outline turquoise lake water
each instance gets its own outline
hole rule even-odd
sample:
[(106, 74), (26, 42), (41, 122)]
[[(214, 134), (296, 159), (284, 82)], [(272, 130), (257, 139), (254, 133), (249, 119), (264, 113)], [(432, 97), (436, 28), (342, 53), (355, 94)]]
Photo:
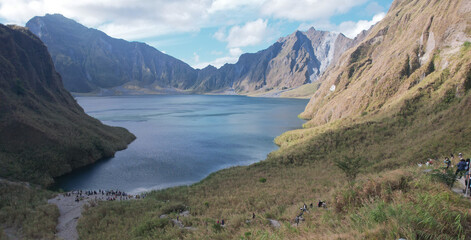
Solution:
[(275, 137), (286, 131), (301, 128), (304, 121), (297, 118), (298, 114), (302, 112), (308, 101), (299, 99), (255, 98), (240, 96), (171, 95), (148, 96), (76, 97), (77, 101), (88, 114), (109, 125), (125, 127), (138, 138), (125, 150), (117, 152), (113, 158), (103, 160), (57, 179), (57, 186), (65, 190), (83, 189), (81, 190), (116, 189), (133, 193), (154, 189), (160, 189), (173, 186), (195, 183), (215, 171), (237, 165), (248, 165), (265, 159), (268, 153), (278, 148), (273, 142)]

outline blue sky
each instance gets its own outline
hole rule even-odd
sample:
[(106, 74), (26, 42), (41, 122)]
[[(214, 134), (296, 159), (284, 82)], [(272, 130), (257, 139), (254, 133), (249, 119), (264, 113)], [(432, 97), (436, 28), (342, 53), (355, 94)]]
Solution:
[(297, 30), (306, 30), (311, 27), (321, 30), (340, 32), (349, 37), (354, 37), (357, 33), (382, 19), (390, 7), (392, 0), (231, 0), (78, 0), (0, 0), (0, 23), (23, 25), (34, 16), (42, 16), (48, 13), (60, 13), (88, 27), (96, 28), (114, 37), (132, 41), (144, 42), (197, 68), (203, 68), (209, 64), (219, 67), (226, 63), (234, 63), (242, 53), (259, 51), (268, 47), (279, 38), (290, 34)]

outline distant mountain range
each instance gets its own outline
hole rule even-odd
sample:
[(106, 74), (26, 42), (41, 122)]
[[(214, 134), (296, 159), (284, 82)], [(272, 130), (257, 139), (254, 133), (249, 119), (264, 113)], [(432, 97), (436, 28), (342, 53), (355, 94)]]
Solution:
[(163, 53), (145, 43), (133, 42), (113, 38), (98, 30), (86, 27), (59, 14), (48, 15), (41, 17), (34, 17), (25, 25), (46, 44), (52, 57), (57, 70), (62, 76), (65, 88), (72, 92), (118, 95), (123, 94), (182, 93), (223, 93), (229, 91), (233, 93), (242, 94), (274, 92), (298, 87), (304, 84), (317, 80), (332, 63), (337, 61), (342, 53), (357, 43), (360, 39), (352, 40), (341, 34), (319, 31), (312, 28), (305, 32), (298, 31), (286, 37), (281, 38), (267, 49), (254, 53), (242, 54), (236, 64), (226, 64), (218, 69), (212, 66), (201, 69), (194, 69), (186, 63)]
[(0, 80), (0, 177), (4, 178), (20, 180), (47, 185), (53, 182), (53, 178), (106, 157), (112, 157), (117, 150), (124, 149), (135, 137), (124, 128), (106, 126), (99, 121), (87, 115), (63, 86), (60, 75), (56, 72), (51, 58), (46, 47), (38, 38), (24, 27), (0, 25)]

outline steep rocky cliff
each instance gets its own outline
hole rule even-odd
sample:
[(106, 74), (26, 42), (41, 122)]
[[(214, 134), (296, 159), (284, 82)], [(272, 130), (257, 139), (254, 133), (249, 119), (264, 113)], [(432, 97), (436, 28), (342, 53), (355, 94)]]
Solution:
[(227, 64), (219, 69), (209, 66), (204, 69), (194, 69), (186, 64), (143, 43), (131, 42), (112, 38), (97, 30), (84, 27), (78, 23), (59, 14), (32, 18), (26, 25), (30, 30), (43, 40), (48, 47), (58, 71), (63, 76), (65, 88), (73, 92), (99, 92), (109, 94), (128, 94), (180, 92), (200, 93), (221, 92), (228, 90), (232, 90), (240, 94), (245, 94), (257, 92), (261, 93), (294, 88), (318, 79), (331, 63), (336, 62), (341, 54), (357, 42), (347, 38), (341, 34), (319, 31), (312, 28), (305, 32), (298, 31), (286, 37), (281, 38), (270, 47), (255, 53), (243, 54), (235, 64)]
[(49, 15), (42, 17), (34, 17), (25, 25), (45, 43), (52, 57), (57, 70), (62, 75), (65, 88), (73, 92), (88, 92), (101, 88), (110, 88), (120, 86), (130, 82), (131, 88), (141, 88), (156, 89), (170, 87), (185, 89), (191, 88), (196, 78), (196, 71), (188, 65), (143, 43), (135, 42), (128, 42), (121, 39), (112, 38), (100, 31), (88, 28), (59, 14)]
[(312, 98), (305, 111), (301, 116), (310, 120), (309, 125), (317, 125), (337, 120), (387, 112), (391, 113), (399, 111), (399, 107), (404, 100), (427, 88), (428, 84), (435, 84), (436, 98), (441, 97), (449, 90), (458, 96), (462, 95), (466, 89), (466, 78), (470, 73), (470, 63), (461, 58), (460, 51), (469, 51), (468, 45), (471, 40), (471, 2), (466, 0), (447, 1), (431, 0), (426, 1), (396, 0), (392, 5), (386, 17), (372, 28), (364, 40), (354, 47), (346, 51), (335, 65), (319, 80), (322, 85)]
[(305, 32), (298, 31), (286, 37), (280, 38), (275, 44), (264, 50), (254, 53), (250, 53), (242, 55), (237, 63), (224, 65), (220, 70), (226, 74), (233, 84), (232, 86), (238, 93), (263, 92), (298, 87), (304, 84), (314, 82), (324, 72), (331, 63), (337, 61), (338, 57), (347, 49), (353, 45), (354, 41), (341, 34), (314, 30), (316, 29), (312, 28)]
[(51, 183), (53, 177), (69, 172), (73, 169), (89, 164), (101, 158), (113, 156), (115, 151), (125, 148), (135, 137), (125, 129), (103, 125), (101, 122), (85, 114), (83, 110), (63, 87), (60, 75), (56, 71), (46, 47), (38, 38), (26, 29), (21, 27), (0, 25), (0, 91), (0, 177), (13, 179), (24, 180), (47, 185)]

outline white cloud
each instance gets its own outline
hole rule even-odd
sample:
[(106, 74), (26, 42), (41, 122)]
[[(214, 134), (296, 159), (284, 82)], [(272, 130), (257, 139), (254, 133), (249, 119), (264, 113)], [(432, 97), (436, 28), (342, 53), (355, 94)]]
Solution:
[(376, 14), (382, 12), (384, 12), (384, 7), (380, 5), (376, 2), (372, 2), (368, 4), (365, 9), (368, 14)]
[(343, 22), (338, 25), (333, 24), (326, 20), (317, 21), (313, 23), (309, 24), (304, 23), (299, 26), (298, 29), (304, 31), (308, 29), (313, 26), (318, 30), (325, 30), (335, 32), (339, 32), (343, 33), (346, 37), (352, 38), (356, 37), (362, 30), (367, 30), (373, 25), (380, 21), (385, 17), (386, 13), (382, 12), (373, 16), (372, 20), (361, 20), (357, 22), (349, 21)]
[(233, 56), (238, 57), (243, 53), (242, 49), (238, 48), (231, 48), (229, 51), (232, 57)]
[[(353, 7), (365, 3), (369, 0), (299, 0), (294, 2), (290, 0), (153, 0), (19, 0), (0, 0), (0, 18), (9, 23), (23, 25), (31, 18), (35, 16), (42, 16), (48, 13), (60, 13), (89, 27), (97, 28), (114, 37), (123, 38), (127, 40), (135, 40), (178, 33), (196, 32), (205, 27), (222, 27), (241, 24), (249, 19), (256, 19), (265, 16), (293, 20), (311, 20), (326, 19), (336, 14), (344, 13)], [(220, 39), (226, 36), (229, 48), (246, 46), (257, 44), (267, 29), (266, 22), (260, 19), (242, 26), (237, 26), (230, 30), (227, 35), (216, 35), (215, 38)], [(249, 33), (246, 39), (240, 34)], [(370, 8), (376, 8), (372, 4)]]
[(198, 63), (200, 60), (200, 56), (195, 52), (193, 52), (194, 60), (194, 62)]
[(221, 51), (212, 50), (211, 53), (213, 55), (221, 55), (224, 53)]
[(258, 19), (257, 20), (250, 22), (245, 23), (245, 25), (241, 26), (236, 25), (231, 28), (227, 34), (226, 34), (224, 29), (220, 29), (212, 36), (220, 41), (225, 41), (228, 43), (227, 46), (229, 48), (235, 48), (239, 47), (252, 46), (258, 44), (267, 39), (271, 31), (268, 27), (268, 20)]
[(232, 48), (230, 49), (229, 50), (229, 55), (215, 59), (215, 60), (207, 62), (194, 62), (196, 63), (192, 65), (192, 67), (201, 69), (206, 67), (209, 65), (216, 66), (214, 67), (219, 68), (222, 66), (227, 63), (236, 63), (241, 55), (244, 53), (242, 49), (238, 48)]
[(23, 25), (27, 21), (34, 16), (41, 16), (47, 13), (60, 13), (69, 18), (71, 18), (87, 26), (97, 28), (114, 37), (126, 38), (130, 40), (173, 33), (197, 31), (208, 21), (208, 14), (207, 10), (211, 2), (210, 0), (176, 0), (172, 1), (158, 0), (142, 0), (138, 1), (126, 0), (106, 0), (102, 1), (88, 0), (0, 0), (0, 17), (11, 23)]
[(212, 36), (216, 39), (220, 41), (221, 41), (221, 42), (226, 40), (225, 28), (221, 28)]
[(299, 0), (295, 1), (289, 0), (266, 0), (260, 10), (262, 14), (284, 19), (304, 21), (309, 20), (326, 19), (334, 15), (348, 12), (351, 8), (367, 2), (367, 0)]
[(229, 56), (225, 56), (225, 57), (218, 58), (212, 61), (207, 62), (203, 62), (195, 64), (192, 65), (193, 68), (200, 69), (207, 67), (209, 65), (211, 65), (217, 68), (219, 68), (225, 64), (228, 63), (236, 63), (238, 59), (238, 57)]
[(211, 5), (208, 11), (210, 13), (214, 13), (220, 11), (225, 11), (243, 7), (253, 7), (260, 6), (263, 2), (263, 0), (214, 0)]
[(382, 12), (375, 15), (372, 20), (369, 21), (365, 20), (361, 20), (357, 22), (348, 21), (346, 22), (342, 22), (338, 27), (338, 31), (343, 33), (346, 37), (352, 38), (356, 37), (361, 31), (369, 29), (370, 27), (380, 21), (384, 18), (386, 14)]

